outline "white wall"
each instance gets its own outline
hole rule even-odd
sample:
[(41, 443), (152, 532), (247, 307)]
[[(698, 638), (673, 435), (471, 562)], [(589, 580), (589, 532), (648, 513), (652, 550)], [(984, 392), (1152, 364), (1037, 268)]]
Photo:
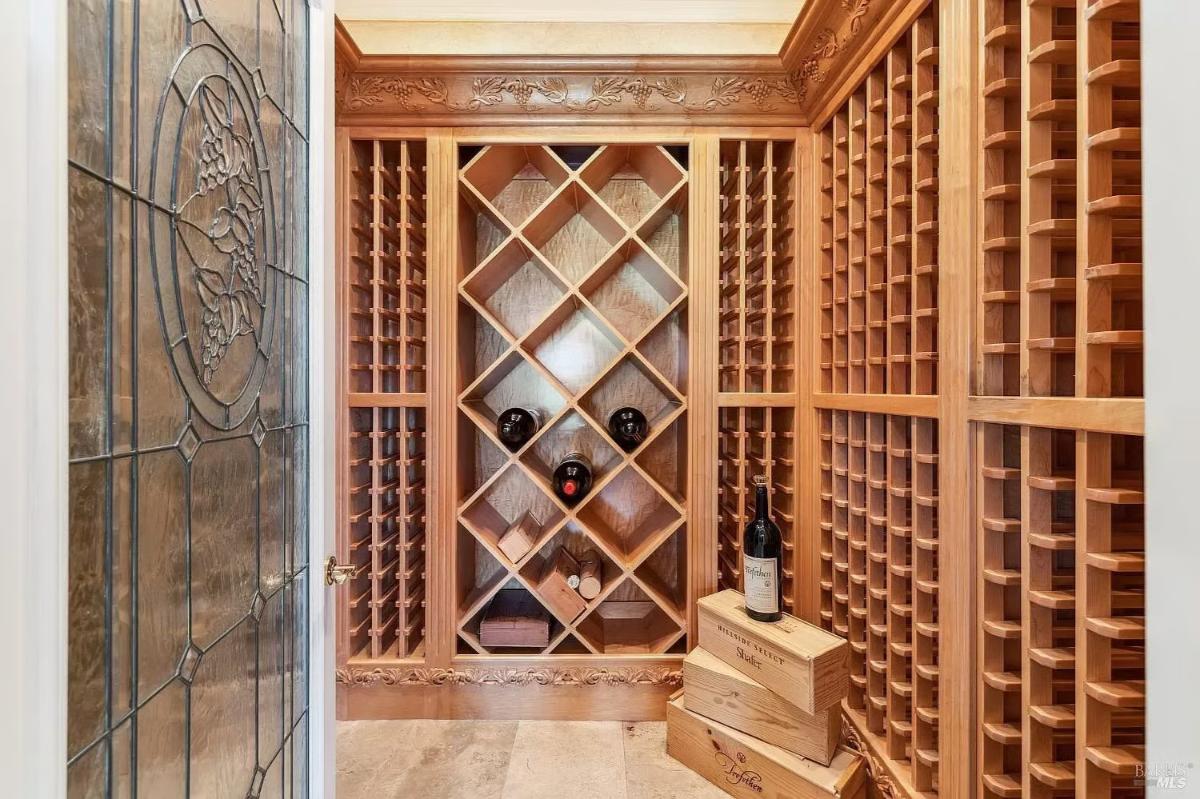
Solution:
[(1200, 331), (1200, 201), (1200, 78), (1197, 74), (1197, 34), (1200, 30), (1200, 3), (1195, 0), (1142, 0), (1143, 28), (1145, 258), (1147, 491), (1148, 763), (1159, 766), (1182, 765), (1188, 781), (1185, 789), (1154, 788), (1150, 795), (1165, 797), (1200, 796), (1200, 511)]

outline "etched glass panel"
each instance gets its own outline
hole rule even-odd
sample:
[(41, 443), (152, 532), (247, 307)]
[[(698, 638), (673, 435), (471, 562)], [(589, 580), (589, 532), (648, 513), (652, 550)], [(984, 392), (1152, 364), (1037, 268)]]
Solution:
[(307, 446), (307, 174), (308, 6), (306, 0), (69, 0), (70, 491), (68, 796), (73, 797), (257, 797), (307, 795)]

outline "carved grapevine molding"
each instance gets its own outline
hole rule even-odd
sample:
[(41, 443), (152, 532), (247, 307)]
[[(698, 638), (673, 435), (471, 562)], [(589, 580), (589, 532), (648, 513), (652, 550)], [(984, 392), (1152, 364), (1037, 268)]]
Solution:
[[(546, 108), (584, 114), (612, 108), (630, 100), (637, 111), (648, 112), (675, 109), (690, 112), (709, 112), (729, 107), (748, 100), (758, 111), (767, 112), (777, 110), (777, 102), (796, 107), (801, 97), (791, 78), (720, 76), (714, 78), (705, 96), (694, 99), (686, 81), (680, 77), (649, 78), (616, 76), (597, 76), (587, 85), (573, 87), (564, 77), (513, 77), (495, 76), (474, 78), (465, 97), (456, 99), (446, 81), (438, 77), (413, 78), (382, 75), (357, 75), (348, 78), (341, 102), (344, 110), (356, 112), (370, 110), (393, 100), (406, 112), (418, 112), (438, 107), (453, 112), (475, 112), (487, 109), (501, 110), (508, 104), (523, 112), (535, 113)], [(670, 105), (665, 107), (655, 103), (656, 98)], [(543, 104), (533, 102), (540, 97)]]
[(798, 102), (803, 103), (806, 99), (809, 86), (824, 82), (828, 74), (825, 67), (861, 33), (865, 16), (869, 13), (872, 0), (841, 0), (841, 6), (847, 15), (841, 26), (840, 32), (828, 26), (817, 35), (810, 55), (802, 61), (799, 67), (792, 71), (790, 78), (798, 93)]
[(889, 773), (883, 764), (869, 747), (865, 745), (852, 723), (843, 714), (843, 736), (846, 746), (862, 755), (867, 766), (869, 776), (873, 783), (877, 794), (885, 799), (894, 799), (898, 795)]
[(579, 685), (640, 686), (679, 686), (683, 680), (681, 670), (667, 666), (596, 668), (591, 667), (510, 669), (500, 668), (475, 668), (464, 670), (418, 667), (378, 667), (374, 668), (346, 667), (336, 670), (337, 683), (357, 686), (446, 685), (466, 685), (559, 686)]

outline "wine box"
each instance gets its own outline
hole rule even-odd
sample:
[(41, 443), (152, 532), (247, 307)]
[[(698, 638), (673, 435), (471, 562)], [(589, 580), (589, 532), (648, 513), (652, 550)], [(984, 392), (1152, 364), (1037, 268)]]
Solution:
[(841, 706), (837, 704), (813, 714), (806, 713), (702, 648), (695, 648), (683, 662), (684, 706), (690, 711), (804, 757), (829, 765), (838, 747), (841, 724)]
[(786, 614), (778, 622), (758, 622), (746, 614), (743, 594), (734, 590), (728, 589), (698, 600), (699, 622), (698, 645), (799, 709), (810, 714), (829, 708), (847, 695), (849, 681), (848, 668), (849, 646), (845, 639)]
[(499, 647), (542, 648), (548, 645), (550, 630), (549, 616), (545, 609), (533, 596), (522, 590), (507, 589), (499, 591), (488, 607), (479, 628), (479, 639), (484, 646)]
[(537, 592), (542, 599), (559, 618), (565, 622), (572, 622), (586, 609), (587, 603), (575, 588), (570, 587), (567, 577), (579, 575), (580, 569), (578, 562), (566, 549), (560, 547), (546, 562), (537, 586)]
[(679, 692), (667, 705), (667, 753), (732, 796), (759, 799), (863, 799), (866, 795), (865, 767), (861, 755), (845, 748), (838, 749), (829, 765), (823, 765), (698, 714), (686, 708), (684, 696)]
[(529, 511), (525, 511), (506, 531), (499, 540), (497, 546), (509, 559), (514, 564), (518, 563), (523, 556), (527, 554), (537, 541), (541, 526)]

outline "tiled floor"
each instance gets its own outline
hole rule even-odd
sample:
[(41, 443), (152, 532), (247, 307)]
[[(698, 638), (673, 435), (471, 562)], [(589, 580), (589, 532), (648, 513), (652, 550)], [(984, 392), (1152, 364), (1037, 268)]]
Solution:
[(665, 723), (506, 721), (417, 721), (341, 721), (338, 728), (338, 799), (654, 799), (723, 799), (727, 795), (665, 754)]

